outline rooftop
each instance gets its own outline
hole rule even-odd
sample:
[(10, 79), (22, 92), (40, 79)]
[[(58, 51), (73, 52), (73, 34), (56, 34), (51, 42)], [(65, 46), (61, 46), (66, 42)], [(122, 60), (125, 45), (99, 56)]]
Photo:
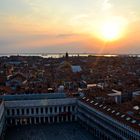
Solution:
[(102, 112), (110, 117), (111, 117), (119, 122), (132, 128), (140, 132), (140, 119), (133, 118), (133, 117), (125, 113), (115, 109), (111, 106), (103, 104), (101, 104), (96, 101), (92, 99), (89, 99), (88, 97), (84, 97), (80, 100), (83, 102), (96, 109), (97, 110)]
[(53, 99), (66, 98), (66, 94), (64, 93), (46, 93), (48, 94), (43, 93), (41, 94), (24, 94), (10, 95), (2, 95), (1, 94), (0, 99), (11, 101), (12, 100), (33, 100), (48, 99)]

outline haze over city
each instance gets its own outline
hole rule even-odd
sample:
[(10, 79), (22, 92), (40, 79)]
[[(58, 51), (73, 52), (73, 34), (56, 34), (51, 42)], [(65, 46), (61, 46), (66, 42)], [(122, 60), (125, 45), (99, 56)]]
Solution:
[(100, 0), (96, 1), (90, 0), (28, 0), (0, 0), (0, 53), (33, 53), (40, 52), (51, 53), (49, 52), (56, 53), (65, 52), (67, 51), (73, 53), (73, 52), (82, 53), (84, 52), (89, 53), (105, 53), (114, 54), (112, 53), (126, 54), (130, 53), (132, 54), (136, 54), (140, 53), (140, 25), (140, 8), (139, 10), (140, 0)]

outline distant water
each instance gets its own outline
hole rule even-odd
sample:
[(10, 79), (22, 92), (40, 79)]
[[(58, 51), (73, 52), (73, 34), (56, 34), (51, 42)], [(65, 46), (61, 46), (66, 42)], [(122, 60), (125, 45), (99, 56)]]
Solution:
[[(12, 56), (39, 56), (45, 58), (60, 58), (66, 55), (64, 54), (66, 53), (6, 53), (8, 54), (4, 53), (6, 54), (0, 54), (0, 57), (7, 56), (7, 57)], [(125, 56), (136, 57), (140, 57), (140, 54), (121, 55), (111, 54), (99, 54), (85, 53), (78, 53), (80, 54), (76, 53), (69, 53), (69, 56), (73, 57), (78, 56), (88, 57), (89, 56), (99, 56), (110, 57)]]

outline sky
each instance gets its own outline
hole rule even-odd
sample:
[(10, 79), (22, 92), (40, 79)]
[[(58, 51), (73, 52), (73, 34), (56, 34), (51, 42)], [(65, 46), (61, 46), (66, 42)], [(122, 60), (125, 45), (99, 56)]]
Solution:
[(102, 53), (117, 54), (115, 53), (124, 54), (140, 54), (140, 7), (140, 0), (0, 0), (0, 53), (62, 53), (66, 52), (77, 53)]

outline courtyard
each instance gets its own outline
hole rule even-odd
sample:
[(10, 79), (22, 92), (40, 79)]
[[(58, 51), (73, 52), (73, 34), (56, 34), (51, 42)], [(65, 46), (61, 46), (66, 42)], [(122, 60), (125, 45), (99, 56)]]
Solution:
[(5, 135), (5, 139), (3, 140), (99, 140), (91, 134), (85, 129), (83, 128), (77, 123), (71, 122), (73, 123), (68, 123), (50, 124), (33, 125), (23, 126), (17, 126), (8, 128)]

